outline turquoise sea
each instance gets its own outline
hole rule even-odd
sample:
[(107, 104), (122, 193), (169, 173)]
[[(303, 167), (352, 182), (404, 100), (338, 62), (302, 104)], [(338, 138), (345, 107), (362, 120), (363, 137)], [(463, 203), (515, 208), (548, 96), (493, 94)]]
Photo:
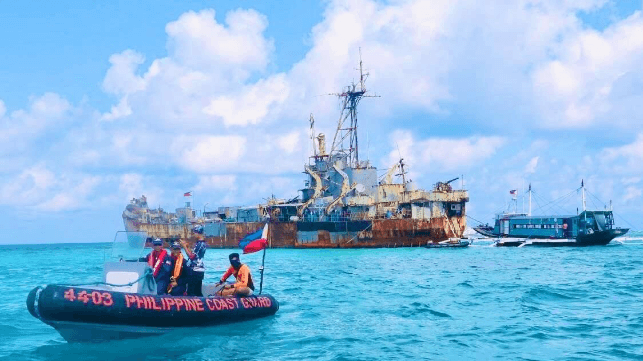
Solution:
[[(421, 248), (342, 250), (307, 250), (273, 249), (267, 252), (264, 290), (280, 301), (280, 311), (272, 317), (238, 324), (174, 332), (163, 336), (95, 344), (67, 344), (55, 330), (29, 315), (25, 305), (26, 296), (34, 286), (51, 283), (97, 281), (101, 279), (104, 253), (110, 244), (71, 244), (0, 246), (3, 257), (0, 267), (0, 358), (10, 360), (140, 360), (363, 360), (444, 359), (559, 360), (606, 360), (643, 359), (643, 240), (635, 237), (603, 247), (573, 248), (495, 248), (482, 241), (467, 249), (427, 249)], [(208, 250), (206, 256), (207, 280), (216, 281), (227, 267), (228, 250)], [(258, 278), (261, 253), (241, 256)]]

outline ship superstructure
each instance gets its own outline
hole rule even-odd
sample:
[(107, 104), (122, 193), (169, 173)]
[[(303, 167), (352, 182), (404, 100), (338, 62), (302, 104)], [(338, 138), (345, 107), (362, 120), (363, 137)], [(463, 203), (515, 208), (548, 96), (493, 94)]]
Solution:
[(461, 237), (466, 227), (466, 204), (469, 200), (467, 190), (453, 188), (452, 183), (458, 178), (445, 182), (437, 182), (431, 191), (416, 189), (407, 176), (406, 165), (401, 157), (383, 176), (378, 177), (378, 169), (359, 157), (357, 106), (364, 97), (377, 97), (368, 93), (365, 84), (368, 74), (364, 73), (360, 59), (360, 80), (358, 84), (353, 83), (335, 95), (339, 97), (342, 108), (332, 143), (328, 151), (325, 134), (315, 134), (314, 117), (310, 115), (310, 136), (313, 150), (308, 163), (303, 167), (307, 177), (299, 196), (290, 200), (270, 199), (264, 203), (248, 207), (221, 207), (211, 212), (204, 212), (198, 218), (188, 202), (174, 214), (150, 210), (144, 197), (134, 199), (123, 214), (126, 230), (147, 232), (151, 236), (165, 239), (190, 238), (195, 225), (202, 225), (209, 245), (213, 247), (236, 247), (237, 241), (248, 233), (254, 232), (267, 221), (271, 224), (269, 238), (271, 247), (384, 247), (421, 246), (427, 243)]

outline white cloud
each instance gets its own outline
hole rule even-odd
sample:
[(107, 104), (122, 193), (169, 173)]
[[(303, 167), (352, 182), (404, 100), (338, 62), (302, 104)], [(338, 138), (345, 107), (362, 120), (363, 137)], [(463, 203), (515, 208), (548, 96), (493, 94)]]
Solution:
[(132, 197), (141, 193), (142, 187), (143, 176), (141, 174), (133, 173), (128, 173), (120, 175), (119, 190), (128, 194), (128, 198)]
[[(34, 151), (34, 144), (31, 143), (48, 130), (55, 129), (69, 125), (71, 119), (73, 109), (69, 102), (57, 94), (53, 93), (46, 93), (39, 97), (31, 97), (29, 107), (26, 111), (22, 109), (14, 111), (8, 116), (4, 117), (0, 117), (0, 154), (12, 154), (16, 156), (22, 155), (27, 151)], [(0, 107), (5, 112), (3, 103)]]
[(271, 108), (280, 105), (287, 99), (289, 90), (284, 75), (278, 75), (264, 80), (260, 80), (256, 84), (244, 88), (239, 94), (221, 95), (214, 98), (203, 110), (204, 113), (217, 119), (221, 118), (226, 126), (236, 125), (243, 126), (250, 124), (255, 124), (265, 119)]
[(175, 162), (178, 165), (197, 173), (202, 173), (215, 172), (219, 170), (239, 169), (238, 166), (240, 158), (244, 155), (246, 143), (246, 138), (239, 136), (197, 136), (193, 137), (181, 136), (173, 141), (171, 148), (176, 155)]
[(532, 174), (535, 173), (536, 169), (538, 164), (539, 158), (538, 156), (534, 157), (533, 157), (525, 167), (524, 172), (524, 173), (528, 174)]
[(223, 190), (232, 192), (237, 190), (237, 176), (232, 174), (225, 175), (219, 175), (199, 176), (197, 185), (194, 188), (195, 192), (203, 193)]
[(126, 50), (121, 53), (112, 55), (109, 60), (111, 65), (107, 72), (103, 81), (103, 89), (109, 93), (119, 95), (127, 95), (145, 89), (146, 84), (143, 78), (135, 74), (139, 65), (143, 64), (145, 59), (143, 55), (131, 50)]
[(127, 97), (123, 97), (117, 105), (111, 107), (110, 112), (102, 115), (101, 119), (108, 121), (125, 117), (131, 115), (132, 111), (128, 104)]
[[(232, 11), (226, 14), (225, 23), (227, 27), (215, 21), (215, 10), (210, 9), (197, 12), (190, 11), (180, 16), (178, 20), (170, 23), (165, 27), (169, 38), (168, 47), (172, 58), (182, 65), (192, 68), (203, 69), (224, 67), (228, 71), (239, 72), (264, 69), (268, 62), (268, 56), (273, 50), (272, 41), (264, 38), (262, 34), (268, 24), (267, 17), (253, 10), (240, 10)], [(248, 74), (236, 74), (244, 79)]]
[(56, 179), (55, 175), (50, 171), (41, 165), (39, 165), (26, 169), (16, 176), (11, 178), (0, 187), (0, 202), (4, 204), (14, 204), (12, 205), (24, 204), (28, 205), (37, 202), (42, 199), (51, 188), (55, 185)]
[(54, 173), (42, 164), (37, 164), (10, 178), (0, 186), (0, 204), (32, 208), (43, 211), (62, 211), (88, 207), (88, 197), (92, 196), (96, 187), (103, 181), (103, 177), (76, 173)]
[(1, 118), (5, 115), (6, 109), (6, 107), (3, 101), (0, 98), (0, 118)]
[(387, 164), (392, 165), (402, 156), (413, 170), (416, 166), (422, 172), (431, 170), (436, 171), (449, 171), (466, 169), (471, 166), (490, 157), (501, 147), (505, 144), (506, 140), (501, 137), (486, 137), (482, 136), (459, 139), (455, 138), (432, 138), (417, 140), (410, 132), (397, 130), (391, 136), (393, 150), (389, 153)]
[(643, 133), (639, 133), (636, 139), (632, 143), (617, 147), (606, 148), (600, 153), (600, 157), (603, 163), (611, 168), (615, 166), (626, 172), (632, 171), (639, 173), (643, 167)]
[(534, 94), (540, 106), (544, 126), (556, 128), (586, 127), (600, 121), (623, 126), (634, 118), (640, 124), (642, 118), (631, 113), (634, 99), (642, 100), (643, 96), (640, 86), (643, 73), (639, 65), (643, 60), (643, 20), (639, 11), (628, 18), (614, 24), (601, 32), (588, 28), (580, 29), (566, 34), (559, 46), (552, 47), (555, 59), (538, 65), (533, 74)]
[(623, 196), (623, 201), (625, 202), (639, 198), (640, 198), (643, 193), (641, 189), (633, 186), (630, 186), (626, 188), (624, 198)]
[(120, 96), (118, 105), (102, 117), (106, 119), (114, 119), (125, 116), (133, 116), (137, 121), (173, 129), (191, 127), (198, 129), (210, 128), (213, 123), (208, 121), (208, 116), (213, 116), (215, 120), (222, 120), (227, 125), (244, 125), (257, 123), (267, 115), (269, 107), (283, 101), (289, 92), (283, 76), (266, 77), (250, 84), (244, 84), (254, 72), (264, 72), (274, 47), (272, 41), (262, 35), (268, 25), (266, 17), (253, 10), (238, 10), (227, 13), (224, 25), (215, 21), (215, 11), (210, 9), (197, 12), (189, 11), (166, 25), (168, 56), (153, 60), (144, 74), (139, 75), (138, 68), (144, 61), (144, 57), (135, 51), (127, 50), (110, 58), (111, 66), (104, 79), (103, 87), (107, 92)]
[(630, 178), (626, 178), (622, 179), (622, 183), (625, 185), (630, 185), (639, 183), (641, 181), (641, 177), (628, 177)]
[(62, 211), (71, 210), (88, 207), (87, 200), (88, 197), (102, 181), (102, 178), (98, 176), (85, 176), (80, 179), (80, 181), (74, 182), (66, 181), (67, 184), (72, 183), (71, 187), (68, 186), (52, 197), (37, 205), (36, 208), (43, 211)]
[(294, 131), (278, 138), (277, 141), (279, 148), (289, 154), (291, 154), (299, 149), (300, 143), (300, 132)]

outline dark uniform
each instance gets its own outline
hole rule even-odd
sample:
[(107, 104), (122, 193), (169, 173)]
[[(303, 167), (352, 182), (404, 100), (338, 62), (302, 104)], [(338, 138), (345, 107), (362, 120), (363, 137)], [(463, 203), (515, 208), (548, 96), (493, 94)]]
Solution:
[[(167, 288), (170, 281), (170, 277), (172, 264), (172, 260), (167, 251), (161, 248), (161, 249), (153, 251), (143, 259), (149, 264), (153, 271), (154, 278), (157, 285), (157, 294), (161, 295), (167, 293)], [(154, 246), (162, 246), (162, 242), (160, 239), (156, 239), (152, 242)]]
[(203, 260), (206, 250), (206, 246), (204, 241), (197, 241), (192, 251), (188, 252), (189, 258), (188, 264), (189, 272), (187, 295), (203, 297), (202, 290), (202, 284), (204, 277), (205, 268)]
[[(172, 243), (172, 248), (173, 252), (171, 257), (170, 280), (176, 281), (177, 285), (168, 284), (168, 292), (170, 295), (177, 296), (183, 295), (186, 293), (189, 276), (189, 269), (187, 266), (187, 261), (183, 256), (181, 252), (181, 246), (178, 242)], [(179, 253), (174, 253), (177, 249)]]

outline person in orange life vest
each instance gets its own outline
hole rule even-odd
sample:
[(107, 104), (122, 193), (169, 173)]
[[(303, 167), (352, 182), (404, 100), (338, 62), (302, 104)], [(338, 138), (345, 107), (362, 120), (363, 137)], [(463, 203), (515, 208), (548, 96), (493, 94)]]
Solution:
[(187, 263), (181, 251), (182, 247), (179, 242), (174, 242), (171, 247), (171, 271), (169, 280), (169, 284), (167, 287), (167, 293), (174, 296), (182, 295), (186, 294), (188, 275)]
[(157, 285), (157, 294), (164, 294), (167, 292), (167, 288), (170, 281), (170, 274), (172, 263), (171, 258), (165, 249), (163, 249), (163, 243), (161, 239), (157, 238), (152, 241), (153, 251), (141, 260), (147, 262), (152, 269), (154, 278)]
[(217, 292), (217, 295), (224, 296), (251, 296), (254, 290), (254, 286), (249, 267), (246, 265), (241, 263), (238, 253), (233, 253), (229, 255), (230, 265), (229, 269), (228, 269), (217, 284), (218, 286), (225, 282), (233, 274), (237, 282), (233, 284), (226, 285), (221, 290)]

